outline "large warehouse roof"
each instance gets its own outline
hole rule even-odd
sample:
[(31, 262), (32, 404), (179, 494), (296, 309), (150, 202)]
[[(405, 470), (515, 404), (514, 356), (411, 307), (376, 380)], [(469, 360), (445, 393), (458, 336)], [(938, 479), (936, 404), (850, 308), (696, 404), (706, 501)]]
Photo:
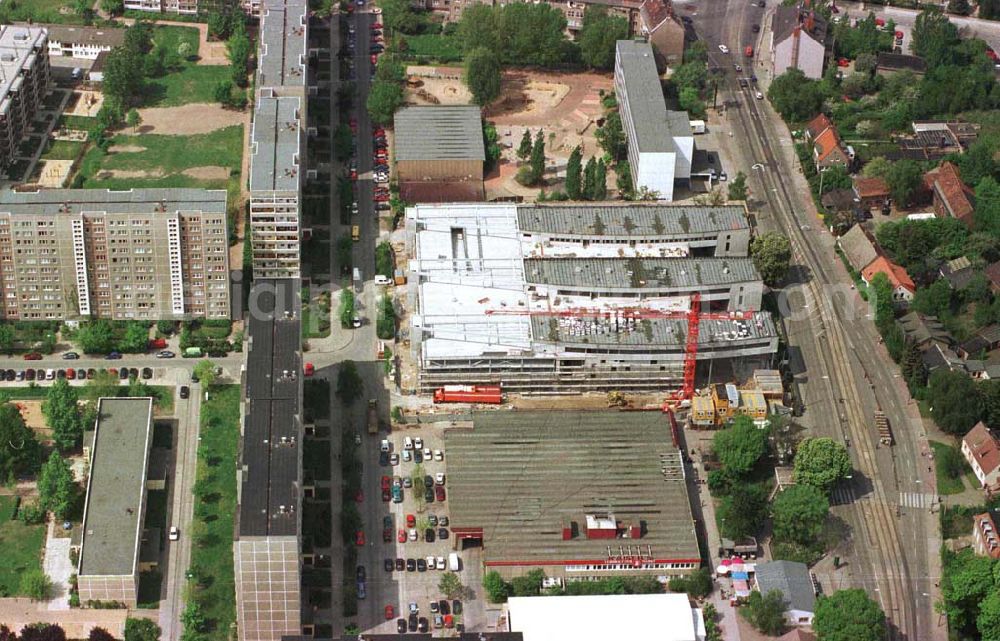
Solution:
[(142, 507), (145, 497), (145, 482), (152, 422), (152, 398), (100, 398), (98, 406), (98, 418), (92, 451), (83, 525), (83, 534), (79, 571), (81, 576), (129, 576), (135, 572), (140, 543)]
[[(474, 414), (473, 429), (446, 429), (445, 440), (449, 455), (450, 514), (453, 528), (482, 528), (486, 563), (534, 564), (578, 560), (607, 560), (609, 544), (617, 555), (620, 545), (648, 551), (652, 559), (697, 561), (700, 557), (685, 480), (680, 470), (680, 454), (671, 441), (667, 418), (658, 412), (495, 412)], [(611, 513), (622, 524), (642, 525), (641, 538), (589, 539), (584, 533), (588, 515)], [(563, 528), (575, 523), (580, 533), (568, 540), (563, 540)], [(664, 474), (664, 467), (678, 470), (675, 475)]]
[(602, 204), (585, 206), (567, 205), (523, 205), (517, 207), (518, 226), (521, 231), (556, 235), (618, 237), (632, 238), (645, 237), (684, 237), (745, 229), (749, 228), (746, 212), (742, 206), (719, 206), (626, 204), (622, 205)]
[(635, 258), (626, 260), (615, 258), (566, 258), (557, 260), (527, 259), (523, 262), (526, 282), (566, 287), (573, 289), (590, 287), (612, 289), (660, 290), (718, 286), (757, 281), (761, 279), (750, 258)]
[(443, 160), (485, 160), (485, 153), (480, 108), (475, 106), (461, 105), (445, 105), (441, 106), (413, 106), (399, 110), (395, 115), (395, 143), (394, 152), (397, 161)]
[(606, 641), (610, 639), (627, 639), (631, 641), (694, 641), (705, 638), (704, 622), (700, 611), (692, 608), (686, 594), (661, 594), (513, 597), (508, 600), (509, 626), (511, 630), (522, 632), (524, 641), (552, 641), (558, 639), (577, 641)]

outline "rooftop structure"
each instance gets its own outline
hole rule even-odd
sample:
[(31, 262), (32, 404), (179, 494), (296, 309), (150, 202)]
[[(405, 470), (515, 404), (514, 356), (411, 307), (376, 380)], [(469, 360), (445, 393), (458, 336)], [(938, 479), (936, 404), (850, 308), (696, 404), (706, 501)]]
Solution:
[(637, 191), (644, 189), (657, 193), (660, 200), (673, 200), (674, 181), (689, 182), (694, 149), (693, 135), (687, 112), (667, 111), (652, 48), (649, 43), (629, 40), (621, 40), (616, 43), (615, 85), (622, 121), (629, 144), (628, 152), (634, 186)]
[(507, 603), (509, 629), (522, 632), (524, 641), (552, 641), (556, 639), (571, 639), (575, 641), (604, 641), (610, 638), (667, 641), (699, 641), (705, 637), (704, 621), (700, 610), (692, 608), (685, 594), (644, 594), (640, 595), (622, 595), (511, 597)]
[[(662, 390), (674, 382), (683, 360), (691, 295), (698, 292), (706, 309), (733, 311), (733, 319), (701, 321), (699, 358), (751, 357), (773, 353), (774, 327), (768, 315), (751, 312), (760, 308), (762, 282), (747, 256), (712, 257), (713, 250), (724, 255), (748, 244), (737, 216), (740, 208), (552, 207), (466, 204), (412, 207), (407, 210), (408, 239), (413, 248), (408, 281), (418, 302), (411, 320), (411, 344), (421, 369), (421, 387), (429, 389), (445, 384), (502, 383), (510, 389), (561, 386), (571, 389), (602, 389), (632, 377), (636, 385)], [(612, 228), (592, 238), (580, 221), (591, 221), (602, 210)], [(563, 367), (584, 369), (590, 374), (558, 370), (556, 360)]]
[(877, 72), (880, 74), (894, 73), (904, 71), (911, 72), (916, 75), (922, 75), (927, 71), (927, 66), (925, 60), (919, 56), (886, 52), (879, 52), (877, 55)]
[(961, 452), (969, 463), (983, 488), (994, 488), (1000, 478), (1000, 440), (992, 430), (980, 421), (962, 438)]
[(43, 26), (48, 32), (48, 51), (51, 56), (66, 56), (85, 59), (96, 59), (99, 53), (103, 51), (108, 51), (123, 44), (125, 39), (125, 29), (108, 27), (72, 26), (53, 24), (48, 24)]
[(270, 89), (278, 95), (290, 95), (304, 97), (307, 79), (306, 42), (307, 44), (308, 0), (272, 0), (263, 5), (259, 32), (257, 89)]
[(945, 161), (935, 169), (928, 172), (924, 175), (924, 184), (932, 192), (933, 204), (936, 215), (943, 218), (952, 217), (960, 220), (971, 229), (974, 223), (974, 192), (962, 181), (958, 167), (949, 161)]
[(685, 38), (685, 30), (681, 20), (677, 17), (672, 0), (643, 0), (639, 10), (639, 21), (640, 31), (649, 41), (653, 46), (654, 50), (666, 65), (673, 66), (682, 61)]
[(24, 70), (33, 68), (40, 52), (44, 52), (47, 47), (47, 32), (45, 28), (23, 25), (1, 25), (0, 30), (0, 97), (0, 113), (7, 113), (10, 103), (10, 94), (19, 90), (23, 80)]
[(886, 274), (893, 291), (894, 302), (901, 303), (910, 300), (915, 292), (916, 286), (904, 268), (894, 263), (887, 258), (880, 255), (871, 263), (861, 270), (861, 277), (866, 284), (870, 283), (876, 274)]
[(119, 191), (95, 189), (51, 189), (36, 191), (18, 191), (8, 190), (0, 193), (0, 212), (16, 216), (29, 215), (55, 216), (77, 212), (109, 214), (164, 214), (181, 210), (195, 210), (206, 213), (226, 213), (226, 192), (222, 190), (208, 190), (193, 188), (150, 188)]
[[(51, 83), (46, 29), (23, 25), (1, 25), (0, 30), (0, 171), (9, 166), (17, 154), (22, 140), (48, 92)], [(14, 176), (19, 181), (21, 176)]]
[(900, 317), (897, 321), (904, 334), (905, 339), (908, 343), (913, 344), (920, 348), (924, 348), (933, 342), (946, 347), (951, 343), (951, 337), (936, 316), (929, 316), (916, 312), (911, 312)]
[(810, 624), (812, 620), (816, 601), (815, 589), (810, 578), (808, 568), (804, 563), (779, 560), (756, 564), (755, 579), (758, 589), (763, 595), (777, 589), (785, 599), (786, 619), (792, 624)]
[(990, 557), (995, 560), (1000, 558), (1000, 538), (994, 518), (990, 512), (987, 512), (973, 516), (973, 546), (976, 554)]
[(83, 520), (83, 533), (78, 569), (78, 584), (81, 601), (119, 601), (135, 608), (137, 600), (139, 555), (146, 501), (145, 480), (151, 442), (152, 398), (101, 398), (98, 402), (98, 414), (91, 457)]
[(301, 520), (299, 481), (301, 477), (301, 326), (298, 281), (256, 279), (250, 293), (247, 355), (244, 372), (244, 401), (238, 501), (237, 539), (234, 546), (238, 622), (241, 641), (272, 641), (301, 634), (299, 539)]
[(841, 249), (849, 264), (858, 273), (878, 257), (879, 253), (874, 239), (868, 231), (860, 225), (855, 225), (836, 241)]
[(397, 161), (470, 159), (484, 161), (485, 155), (480, 108), (473, 105), (438, 105), (432, 106), (413, 106), (400, 109), (395, 115), (395, 140), (394, 153)]
[(496, 570), (509, 577), (524, 574), (534, 567), (544, 567), (547, 575), (571, 580), (620, 575), (675, 576), (688, 573), (701, 564), (680, 452), (672, 443), (667, 417), (659, 413), (625, 412), (558, 412), (492, 412), (473, 415), (472, 429), (456, 428), (444, 431), (449, 458), (449, 499), (452, 529), (456, 538), (482, 540), (486, 570)]
[(808, 78), (819, 80), (822, 76), (826, 53), (827, 24), (824, 18), (811, 9), (807, 3), (791, 6), (780, 5), (776, 8), (772, 22), (770, 45), (770, 58), (774, 77), (781, 75), (790, 69), (799, 69)]

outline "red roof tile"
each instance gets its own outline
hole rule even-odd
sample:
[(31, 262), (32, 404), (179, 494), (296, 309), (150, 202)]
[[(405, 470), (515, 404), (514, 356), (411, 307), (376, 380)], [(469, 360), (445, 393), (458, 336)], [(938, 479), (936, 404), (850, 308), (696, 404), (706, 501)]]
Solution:
[(880, 256), (862, 270), (863, 279), (868, 283), (877, 273), (885, 273), (894, 289), (901, 287), (911, 292), (915, 292), (915, 285), (905, 269), (900, 266), (893, 263), (883, 256)]
[(964, 436), (963, 441), (983, 472), (988, 475), (1000, 466), (1000, 446), (995, 435), (981, 420)]
[(835, 129), (831, 127), (822, 132), (818, 137), (814, 139), (814, 145), (817, 150), (817, 162), (821, 162), (838, 150), (843, 156), (843, 151), (840, 146), (840, 140)]
[(936, 169), (928, 173), (931, 177), (930, 186), (945, 204), (952, 216), (963, 221), (968, 225), (972, 225), (973, 206), (972, 202), (973, 192), (962, 182), (958, 168), (952, 162), (944, 162)]
[(810, 138), (815, 139), (826, 130), (833, 127), (832, 123), (826, 115), (821, 113), (808, 123), (806, 129)]
[(856, 177), (854, 180), (854, 187), (857, 194), (861, 199), (884, 197), (889, 197), (890, 191), (884, 179), (876, 177), (872, 178)]

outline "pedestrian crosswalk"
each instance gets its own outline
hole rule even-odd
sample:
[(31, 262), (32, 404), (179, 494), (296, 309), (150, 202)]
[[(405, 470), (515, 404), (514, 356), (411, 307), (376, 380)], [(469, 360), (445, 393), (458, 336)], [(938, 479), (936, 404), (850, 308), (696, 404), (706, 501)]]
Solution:
[(930, 508), (938, 502), (938, 498), (936, 494), (929, 493), (907, 492), (899, 492), (899, 505), (905, 507), (924, 509)]
[(840, 483), (833, 491), (830, 500), (830, 505), (832, 506), (852, 504), (855, 500), (855, 496), (853, 486), (847, 483)]

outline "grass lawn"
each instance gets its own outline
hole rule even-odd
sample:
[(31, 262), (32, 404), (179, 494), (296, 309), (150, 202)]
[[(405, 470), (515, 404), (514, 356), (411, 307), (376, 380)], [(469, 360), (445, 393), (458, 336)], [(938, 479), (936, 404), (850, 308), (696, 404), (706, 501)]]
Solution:
[(0, 547), (3, 551), (3, 560), (0, 564), (0, 596), (14, 596), (18, 594), (22, 574), (32, 569), (41, 569), (40, 556), (45, 537), (45, 525), (27, 525), (20, 521), (9, 520), (13, 512), (16, 498), (8, 496), (0, 496)]
[(235, 618), (235, 605), (233, 555), (233, 532), (236, 504), (236, 477), (232, 472), (237, 467), (237, 450), (239, 438), (240, 390), (239, 384), (212, 387), (209, 400), (202, 404), (196, 487), (201, 490), (195, 513), (191, 567), (198, 569), (198, 574), (209, 578), (204, 586), (191, 586), (190, 595), (201, 607), (210, 624), (210, 630), (204, 638), (214, 641), (227, 641)]
[(943, 539), (953, 539), (971, 535), (973, 522), (973, 516), (986, 510), (986, 506), (945, 506), (940, 513), (941, 530)]
[(462, 53), (457, 37), (440, 34), (425, 34), (421, 35), (407, 35), (406, 40), (407, 47), (404, 57), (411, 57), (422, 61), (453, 62), (462, 60)]
[(0, 22), (7, 24), (14, 22), (25, 22), (30, 20), (34, 22), (45, 22), (69, 24), (83, 24), (83, 19), (73, 10), (74, 0), (21, 0), (14, 2), (8, 1), (0, 3)]
[(42, 160), (76, 160), (84, 148), (85, 143), (61, 140), (57, 140), (52, 142), (48, 150), (43, 153), (41, 157)]
[(158, 78), (150, 79), (146, 85), (146, 96), (145, 107), (164, 107), (177, 106), (190, 103), (215, 103), (215, 89), (220, 82), (231, 79), (231, 71), (229, 66), (213, 65), (195, 65), (191, 64)]
[(57, 129), (65, 127), (72, 130), (89, 131), (92, 127), (96, 126), (97, 121), (96, 117), (65, 115), (60, 116), (57, 122)]
[[(29, 385), (18, 387), (8, 387), (0, 390), (0, 396), (10, 400), (29, 400), (44, 399), (47, 395), (50, 385)], [(167, 414), (172, 413), (174, 405), (174, 388), (170, 386), (149, 385), (155, 400), (154, 402), (156, 409)], [(129, 386), (122, 384), (119, 389), (118, 396), (123, 397), (127, 396)], [(75, 386), (82, 400), (86, 397), (85, 386)]]
[(186, 42), (190, 48), (191, 56), (197, 56), (199, 52), (199, 33), (197, 27), (184, 27), (169, 25), (155, 25), (152, 38), (155, 46), (164, 48), (165, 51), (172, 51), (176, 52), (179, 46), (182, 42)]
[[(85, 156), (80, 167), (84, 188), (129, 189), (135, 187), (198, 187), (212, 189), (228, 189), (231, 193), (239, 188), (239, 173), (242, 157), (243, 127), (238, 125), (203, 134), (188, 136), (168, 136), (151, 134), (134, 136), (122, 134), (114, 137), (112, 145), (126, 145), (142, 147), (144, 151), (107, 154), (93, 146)], [(222, 166), (230, 169), (230, 176), (225, 179), (200, 179), (184, 174), (184, 170), (202, 166)], [(115, 170), (130, 172), (143, 171), (150, 175), (143, 177), (100, 177), (101, 172)]]
[(960, 494), (964, 489), (962, 478), (964, 470), (959, 467), (959, 474), (955, 476), (953, 467), (949, 464), (949, 460), (957, 457), (961, 460), (961, 455), (955, 447), (939, 442), (931, 440), (929, 442), (933, 450), (934, 454), (937, 483), (937, 494), (942, 495)]

